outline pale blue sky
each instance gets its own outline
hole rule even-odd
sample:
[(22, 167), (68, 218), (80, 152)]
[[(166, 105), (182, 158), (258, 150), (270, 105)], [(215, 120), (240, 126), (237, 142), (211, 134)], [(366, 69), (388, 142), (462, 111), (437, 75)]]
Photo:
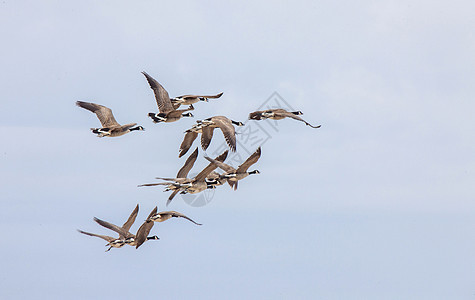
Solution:
[[(211, 299), (474, 299), (475, 292), (475, 138), (475, 55), (475, 3), (471, 1), (263, 1), (223, 3), (219, 1), (136, 1), (80, 1), (4, 1), (0, 3), (1, 70), (0, 111), (0, 190), (1, 257), (0, 298), (13, 299), (117, 298)], [(105, 253), (104, 241), (76, 233), (76, 229), (105, 234), (110, 233), (93, 222), (93, 216), (121, 225), (138, 202), (141, 208), (133, 232), (156, 204), (164, 211), (168, 195), (159, 188), (137, 188), (138, 184), (152, 182), (156, 176), (174, 176), (186, 158), (177, 159), (183, 131), (199, 119), (222, 114), (241, 122), (276, 91), (311, 124), (322, 124), (322, 129), (312, 129), (294, 120), (283, 120), (262, 149), (262, 157), (254, 167), (262, 172), (241, 181), (236, 192), (223, 185), (206, 207), (191, 207), (178, 196), (169, 207), (205, 224), (198, 227), (184, 220), (171, 220), (155, 226), (152, 232), (162, 239), (147, 243), (137, 250), (126, 247)], [(195, 104), (194, 117), (169, 124), (153, 124), (146, 114), (157, 110), (152, 92), (140, 71), (148, 71), (174, 96), (189, 93), (225, 93), (219, 100)], [(77, 100), (96, 102), (111, 107), (119, 123), (137, 122), (147, 130), (112, 139), (97, 139), (88, 129), (100, 125), (94, 115), (75, 106)], [(208, 152), (209, 156), (223, 141), (221, 133), (215, 135)], [(193, 173), (206, 165), (201, 151)]]

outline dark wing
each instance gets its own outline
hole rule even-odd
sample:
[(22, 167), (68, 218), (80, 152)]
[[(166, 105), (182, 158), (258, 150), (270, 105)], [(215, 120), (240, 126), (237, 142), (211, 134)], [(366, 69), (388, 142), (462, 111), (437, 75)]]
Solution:
[(95, 217), (94, 216), (94, 221), (95, 221), (102, 226), (114, 231), (118, 233), (120, 238), (122, 239), (130, 237), (131, 234), (127, 231), (120, 227), (111, 223), (104, 221)]
[(232, 173), (236, 172), (236, 169), (235, 169), (227, 164), (226, 164), (215, 159), (213, 159), (209, 157), (205, 156), (205, 160), (206, 159), (220, 168), (224, 171), (228, 173)]
[[(140, 247), (147, 239), (148, 235), (153, 227), (154, 223), (153, 221), (145, 221), (139, 228), (135, 237), (136, 244), (136, 248)], [(157, 213), (158, 208), (156, 206), (152, 211), (147, 218), (147, 220), (151, 218), (151, 216), (152, 216)]]
[(167, 116), (172, 117), (180, 117), (182, 113), (186, 112), (187, 111), (194, 110), (194, 108), (191, 104), (188, 108), (184, 109), (170, 111), (167, 115)]
[(168, 212), (163, 212), (161, 213), (169, 214), (173, 217), (179, 217), (184, 218), (188, 220), (197, 225), (203, 225), (194, 221), (190, 218), (183, 214), (175, 211), (166, 211)]
[(194, 141), (198, 135), (198, 133), (189, 131), (191, 132), (186, 132), (186, 133), (182, 142), (180, 146), (180, 150), (179, 157), (181, 157), (185, 154), (186, 154), (189, 149), (192, 145)]
[(116, 240), (117, 239), (109, 236), (96, 234), (87, 232), (80, 230), (77, 231), (79, 232), (86, 235), (97, 237), (101, 238), (109, 242), (114, 241), (112, 240)]
[(123, 224), (122, 228), (127, 231), (129, 231), (131, 227), (134, 223), (138, 213), (139, 208), (139, 204), (138, 203), (136, 207), (133, 211), (126, 222)]
[[(215, 170), (217, 167), (218, 166), (214, 163), (210, 163), (209, 165), (202, 170), (199, 174), (195, 176), (193, 180), (196, 182), (197, 181), (204, 181), (208, 174)], [(219, 156), (215, 158), (215, 160), (221, 162), (225, 160), (228, 154), (228, 152), (227, 150), (224, 152)]]
[(166, 206), (168, 206), (176, 195), (179, 194), (177, 193), (181, 191), (180, 187), (179, 189), (178, 187), (177, 189), (173, 191), (171, 195), (169, 197), (167, 201)]
[(229, 119), (224, 117), (220, 118), (216, 117), (212, 119), (215, 123), (221, 130), (222, 131), (226, 141), (231, 150), (231, 151), (235, 152), (236, 150), (236, 144), (235, 129), (233, 125)]
[(203, 150), (206, 150), (208, 148), (210, 143), (213, 136), (214, 127), (208, 127), (208, 126), (202, 128), (201, 142), (201, 146)]
[(115, 120), (115, 119), (112, 113), (111, 109), (104, 106), (93, 103), (78, 101), (77, 100), (76, 105), (80, 107), (88, 110), (96, 114), (101, 123), (103, 128), (117, 126), (121, 125)]
[(186, 178), (189, 172), (192, 168), (197, 158), (198, 154), (198, 148), (196, 148), (196, 149), (187, 159), (185, 163), (181, 169), (178, 172), (176, 177), (179, 178)]
[(141, 72), (146, 78), (150, 86), (154, 92), (157, 104), (160, 112), (163, 113), (167, 113), (174, 110), (174, 109), (171, 103), (168, 92), (164, 89), (162, 85), (159, 83), (153, 78), (145, 72)]
[(290, 112), (288, 112), (282, 109), (277, 110), (274, 110), (274, 114), (278, 116), (286, 117), (295, 119), (305, 123), (307, 125), (313, 128), (320, 128), (321, 126), (322, 125), (314, 126), (307, 122), (303, 119), (296, 115)]
[(250, 166), (256, 163), (259, 159), (261, 155), (261, 147), (259, 147), (248, 159), (237, 168), (237, 173), (239, 173), (246, 172)]

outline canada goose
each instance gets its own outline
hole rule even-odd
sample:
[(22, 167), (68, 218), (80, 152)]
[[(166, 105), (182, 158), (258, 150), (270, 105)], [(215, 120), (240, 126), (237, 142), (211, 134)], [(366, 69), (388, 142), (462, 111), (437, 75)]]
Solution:
[[(97, 218), (94, 218), (94, 222), (95, 221), (102, 226), (114, 231), (118, 233), (120, 238), (124, 240), (126, 244), (133, 246), (135, 246), (136, 245), (135, 236), (137, 236), (129, 232), (130, 228), (133, 224), (135, 220), (138, 213), (138, 210), (139, 206), (137, 205), (136, 207), (122, 227), (120, 227), (111, 223), (102, 220)], [(147, 237), (147, 240), (155, 240), (160, 239), (156, 236), (151, 236), (153, 237)]]
[(246, 177), (251, 174), (257, 174), (261, 173), (257, 170), (247, 172), (248, 168), (259, 160), (261, 153), (261, 147), (259, 147), (254, 153), (249, 156), (247, 160), (243, 163), (236, 169), (224, 163), (211, 158), (205, 156), (206, 159), (211, 162), (214, 163), (225, 172), (222, 177), (227, 179), (227, 181), (232, 188), (237, 189), (238, 181)]
[(270, 119), (279, 120), (283, 119), (287, 117), (295, 119), (303, 122), (307, 125), (313, 128), (320, 128), (321, 126), (322, 125), (314, 126), (312, 125), (301, 118), (297, 116), (299, 115), (303, 115), (302, 111), (289, 112), (283, 109), (271, 109), (267, 110), (261, 111), (256, 111), (249, 114), (249, 119), (258, 120), (270, 118)]
[(106, 252), (110, 250), (112, 248), (120, 248), (124, 246), (126, 244), (124, 239), (111, 237), (109, 236), (96, 234), (83, 231), (78, 229), (78, 233), (79, 232), (86, 235), (102, 238), (108, 242), (106, 245), (106, 246), (110, 246), (106, 251)]
[(189, 149), (192, 145), (194, 141), (197, 137), (200, 132), (201, 134), (201, 146), (204, 151), (209, 147), (213, 134), (215, 128), (220, 128), (231, 151), (236, 151), (236, 144), (235, 129), (233, 124), (239, 126), (244, 126), (245, 125), (241, 122), (234, 121), (224, 116), (215, 116), (203, 120), (197, 121), (197, 124), (193, 125), (193, 127), (185, 131), (185, 135), (183, 140), (180, 146), (180, 150), (179, 157), (183, 156)]
[[(172, 194), (169, 197), (166, 203), (167, 207), (174, 197), (180, 192), (183, 194), (189, 193), (192, 194), (198, 193), (208, 188), (213, 188), (213, 186), (209, 184), (206, 179), (209, 174), (218, 167), (214, 163), (210, 163), (197, 175), (193, 179), (180, 177), (174, 178), (169, 178), (157, 177), (155, 178), (166, 181), (168, 182), (164, 182), (149, 184), (144, 184), (139, 186), (149, 186), (166, 185), (167, 187), (165, 191), (173, 190)], [(220, 162), (225, 160), (228, 154), (227, 150), (219, 156), (214, 159), (219, 162)]]
[[(196, 148), (194, 152), (189, 156), (182, 167), (178, 172), (176, 178), (185, 180), (186, 179), (189, 172), (192, 168), (197, 158), (198, 154), (198, 148)], [(139, 187), (148, 186), (167, 185), (167, 188), (163, 191), (165, 191), (174, 190), (172, 191), (178, 190), (177, 192), (180, 190), (177, 186), (170, 183), (153, 183), (151, 184), (142, 184), (137, 186)]]
[(95, 113), (102, 125), (102, 128), (91, 128), (92, 132), (98, 135), (98, 137), (102, 137), (106, 136), (113, 137), (121, 136), (127, 133), (132, 131), (139, 130), (143, 131), (145, 129), (141, 126), (134, 127), (138, 123), (132, 123), (124, 125), (120, 125), (115, 119), (112, 113), (111, 109), (104, 106), (98, 104), (80, 101), (76, 101), (76, 105), (80, 107), (88, 110)]
[(153, 78), (145, 72), (141, 72), (146, 78), (151, 88), (153, 89), (158, 107), (159, 109), (159, 113), (149, 113), (148, 116), (151, 117), (154, 123), (165, 122), (173, 122), (178, 120), (184, 117), (193, 117), (192, 113), (184, 113), (187, 111), (195, 109), (190, 105), (188, 109), (176, 110), (173, 106), (168, 93), (163, 87), (160, 83), (159, 83)]
[(222, 92), (216, 95), (206, 95), (208, 96), (202, 95), (184, 95), (176, 97), (171, 99), (171, 102), (174, 108), (175, 109), (179, 108), (181, 104), (182, 105), (191, 105), (200, 101), (204, 101), (208, 102), (208, 99), (213, 99), (220, 98), (223, 94)]
[(190, 218), (186, 216), (185, 215), (175, 211), (164, 211), (162, 212), (157, 213), (154, 215), (147, 219), (156, 222), (163, 222), (172, 218), (184, 218), (197, 225), (203, 225), (194, 221)]
[(158, 209), (157, 205), (151, 212), (148, 216), (145, 222), (139, 228), (135, 237), (135, 243), (136, 249), (142, 245), (146, 240), (149, 240), (148, 234), (149, 234), (154, 224), (155, 223), (149, 219), (156, 214)]

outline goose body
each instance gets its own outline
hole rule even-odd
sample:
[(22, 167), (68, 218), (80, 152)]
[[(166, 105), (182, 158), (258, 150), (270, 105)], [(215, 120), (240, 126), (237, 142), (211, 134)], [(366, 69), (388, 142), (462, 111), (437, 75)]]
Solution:
[(149, 220), (156, 222), (163, 222), (172, 218), (183, 218), (188, 220), (193, 223), (197, 225), (203, 225), (194, 221), (190, 218), (183, 214), (175, 211), (164, 211), (162, 212), (157, 213), (149, 218)]
[(152, 89), (154, 93), (157, 104), (159, 109), (159, 113), (149, 113), (148, 116), (152, 119), (154, 123), (165, 122), (173, 122), (177, 121), (183, 117), (190, 117), (194, 116), (188, 111), (194, 109), (191, 104), (187, 109), (176, 110), (173, 106), (168, 93), (161, 84), (148, 74), (145, 72), (141, 73), (146, 77), (147, 81)]
[(306, 125), (311, 127), (314, 128), (320, 128), (321, 126), (322, 125), (314, 126), (307, 122), (298, 115), (300, 115), (304, 114), (300, 111), (290, 112), (283, 109), (268, 109), (270, 110), (256, 111), (249, 114), (249, 119), (256, 120), (267, 119), (267, 118), (275, 120), (280, 120), (288, 117), (305, 123)]
[(179, 108), (182, 105), (191, 105), (196, 103), (200, 101), (204, 101), (208, 102), (208, 99), (214, 99), (219, 98), (224, 94), (222, 93), (218, 93), (220, 94), (212, 95), (184, 95), (176, 97), (171, 99), (171, 103), (175, 109)]
[[(137, 242), (136, 241), (136, 235), (131, 233), (129, 230), (135, 221), (136, 217), (138, 213), (139, 206), (137, 205), (136, 207), (122, 227), (113, 224), (97, 218), (94, 218), (94, 222), (95, 221), (102, 226), (107, 228), (118, 233), (120, 239), (124, 240), (125, 244), (127, 244), (131, 246), (135, 246)], [(147, 240), (154, 240), (159, 238), (155, 236), (147, 237)]]
[(102, 128), (91, 128), (92, 132), (98, 135), (98, 137), (102, 137), (106, 136), (111, 137), (116, 137), (121, 136), (132, 131), (139, 130), (144, 130), (143, 126), (137, 126), (136, 127), (137, 123), (132, 123), (124, 125), (120, 125), (115, 119), (110, 108), (97, 104), (88, 102), (78, 101), (77, 100), (76, 105), (80, 107), (88, 110), (95, 113), (101, 123)]
[(106, 250), (106, 252), (110, 250), (112, 248), (120, 248), (124, 246), (126, 244), (125, 239), (110, 237), (111, 236), (101, 235), (87, 232), (85, 231), (79, 230), (77, 231), (81, 233), (90, 236), (98, 237), (107, 241), (108, 243), (105, 245), (110, 247)]
[(248, 171), (249, 167), (254, 164), (258, 161), (261, 155), (261, 147), (259, 147), (254, 153), (249, 156), (247, 160), (243, 163), (236, 169), (224, 163), (208, 157), (204, 157), (210, 162), (214, 164), (221, 169), (226, 172), (220, 176), (226, 179), (229, 185), (235, 190), (237, 189), (238, 181), (243, 179), (252, 174), (257, 174), (261, 173), (258, 170)]

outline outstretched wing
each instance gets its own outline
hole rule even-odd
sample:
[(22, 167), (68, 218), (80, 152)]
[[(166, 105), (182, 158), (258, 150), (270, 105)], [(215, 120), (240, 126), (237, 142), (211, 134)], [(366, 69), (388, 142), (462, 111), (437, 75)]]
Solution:
[(104, 128), (109, 127), (118, 126), (120, 125), (115, 119), (110, 108), (103, 106), (98, 104), (80, 101), (76, 101), (76, 105), (80, 107), (88, 110), (96, 114), (96, 115)]
[(139, 208), (139, 204), (138, 203), (136, 207), (133, 211), (127, 220), (123, 225), (122, 228), (127, 231), (129, 231), (131, 227), (134, 223), (138, 213)]
[(196, 149), (187, 159), (185, 163), (181, 169), (178, 172), (176, 177), (179, 178), (186, 178), (189, 172), (192, 168), (197, 158), (198, 154), (198, 148), (196, 148)]
[(145, 72), (141, 72), (146, 78), (150, 86), (154, 92), (157, 104), (160, 112), (163, 113), (167, 113), (174, 110), (174, 109), (171, 103), (168, 92), (164, 89), (162, 85), (159, 83), (152, 77)]
[(201, 224), (196, 222), (190, 218), (183, 214), (175, 211), (168, 211), (166, 212), (162, 212), (162, 214), (168, 214), (172, 216), (173, 217), (179, 217), (184, 218), (197, 225), (203, 225)]
[(246, 172), (250, 166), (256, 163), (259, 159), (261, 155), (261, 147), (259, 147), (248, 159), (237, 168), (237, 173), (239, 173)]
[(274, 114), (279, 116), (291, 118), (298, 120), (313, 128), (320, 128), (321, 126), (322, 125), (314, 126), (312, 125), (297, 115), (296, 115), (291, 112), (286, 111), (282, 109), (278, 110), (280, 111), (274, 111)]
[[(136, 244), (136, 248), (140, 247), (146, 240), (155, 222), (151, 221), (145, 221), (139, 228), (135, 237)], [(158, 208), (156, 206), (149, 215), (146, 220), (149, 220), (153, 215), (157, 213)]]
[(96, 234), (87, 232), (80, 230), (77, 231), (79, 232), (86, 235), (91, 236), (98, 237), (107, 241), (110, 242), (114, 240), (116, 240), (117, 239), (109, 236)]
[(189, 149), (192, 145), (195, 139), (197, 138), (198, 134), (198, 133), (189, 131), (191, 132), (186, 132), (186, 133), (182, 142), (180, 146), (180, 150), (179, 157), (181, 157), (185, 154), (186, 154)]
[(122, 228), (118, 226), (113, 224), (94, 217), (94, 221), (95, 221), (102, 226), (114, 231), (118, 233), (120, 238), (123, 239), (130, 237), (130, 233)]
[[(195, 182), (200, 181), (204, 181), (208, 174), (215, 170), (217, 167), (218, 166), (214, 163), (210, 163), (209, 165), (202, 170), (199, 174), (195, 176), (194, 180)], [(227, 149), (226, 151), (222, 153), (222, 154), (215, 158), (215, 160), (221, 162), (225, 160), (228, 154), (228, 153)]]

